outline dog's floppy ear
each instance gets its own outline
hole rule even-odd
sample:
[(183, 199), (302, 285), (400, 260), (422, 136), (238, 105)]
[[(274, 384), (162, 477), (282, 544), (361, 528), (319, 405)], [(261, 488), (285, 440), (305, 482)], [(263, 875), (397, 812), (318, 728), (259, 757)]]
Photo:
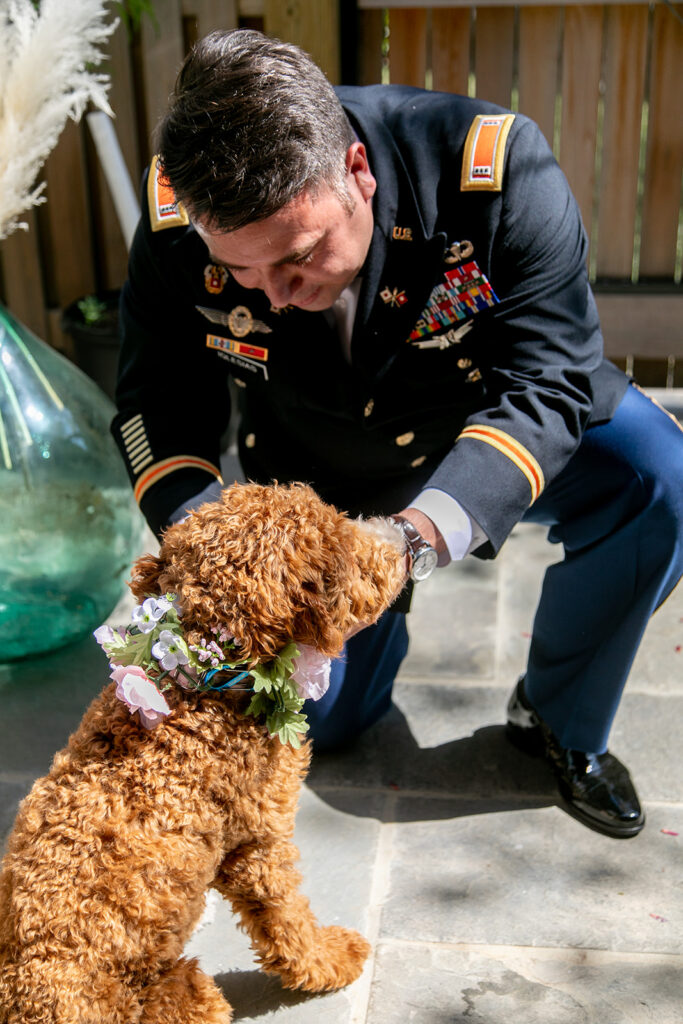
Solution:
[(141, 601), (148, 596), (160, 593), (158, 579), (166, 566), (162, 560), (156, 556), (148, 553), (137, 559), (133, 565), (132, 577), (128, 585), (134, 597)]

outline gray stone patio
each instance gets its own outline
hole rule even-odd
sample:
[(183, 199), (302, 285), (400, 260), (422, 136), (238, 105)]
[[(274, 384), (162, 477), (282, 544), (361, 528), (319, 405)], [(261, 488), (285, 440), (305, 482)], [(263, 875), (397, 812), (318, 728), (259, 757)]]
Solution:
[[(553, 778), (545, 764), (518, 753), (504, 738), (505, 701), (524, 662), (542, 568), (560, 552), (546, 544), (540, 528), (518, 527), (495, 562), (470, 561), (440, 572), (418, 590), (411, 619), (412, 648), (399, 676), (392, 712), (347, 753), (317, 757), (303, 795), (297, 828), (306, 891), (321, 922), (355, 926), (371, 939), (374, 954), (359, 982), (344, 992), (318, 997), (289, 992), (255, 969), (253, 958), (226, 905), (213, 897), (188, 949), (217, 980), (234, 1008), (236, 1021), (281, 1024), (580, 1024), (679, 1024), (683, 1018), (683, 763), (680, 734), (683, 706), (683, 590), (675, 594), (653, 620), (636, 663), (612, 734), (611, 747), (630, 767), (647, 808), (648, 826), (638, 838), (626, 842), (607, 839), (582, 827), (557, 806)], [(0, 667), (0, 837), (10, 828), (18, 803), (75, 726), (94, 691), (106, 678), (106, 666), (94, 641), (87, 640), (38, 661)], [(109, 621), (126, 621), (125, 600)]]

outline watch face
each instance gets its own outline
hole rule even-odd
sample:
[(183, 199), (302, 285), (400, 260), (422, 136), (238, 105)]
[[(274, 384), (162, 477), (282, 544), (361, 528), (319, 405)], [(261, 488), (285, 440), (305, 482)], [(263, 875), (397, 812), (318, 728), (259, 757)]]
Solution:
[(437, 551), (430, 547), (426, 547), (415, 555), (412, 566), (411, 575), (414, 580), (418, 582), (423, 580), (430, 576), (436, 567), (438, 559)]

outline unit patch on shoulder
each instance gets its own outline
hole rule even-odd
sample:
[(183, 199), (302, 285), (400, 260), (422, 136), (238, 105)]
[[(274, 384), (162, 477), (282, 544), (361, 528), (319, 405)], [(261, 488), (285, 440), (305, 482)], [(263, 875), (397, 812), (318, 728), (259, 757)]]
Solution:
[(471, 125), (466, 139), (461, 176), (461, 191), (479, 190), (499, 192), (502, 188), (504, 160), (507, 138), (515, 117), (514, 113), (502, 115), (477, 115)]
[(170, 185), (163, 177), (158, 162), (158, 157), (154, 155), (149, 172), (147, 186), (147, 194), (151, 227), (153, 232), (173, 227), (185, 226), (189, 225), (189, 218), (182, 204), (176, 202), (174, 193)]

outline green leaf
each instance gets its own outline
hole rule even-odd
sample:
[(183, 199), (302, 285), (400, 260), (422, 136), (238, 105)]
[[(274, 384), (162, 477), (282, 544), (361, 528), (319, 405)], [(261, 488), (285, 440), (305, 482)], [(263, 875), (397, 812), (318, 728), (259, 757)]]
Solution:
[(301, 746), (300, 735), (306, 733), (310, 727), (305, 716), (289, 710), (285, 711), (277, 711), (267, 717), (266, 726), (270, 734), (278, 737), (283, 745), (288, 743), (297, 750)]

